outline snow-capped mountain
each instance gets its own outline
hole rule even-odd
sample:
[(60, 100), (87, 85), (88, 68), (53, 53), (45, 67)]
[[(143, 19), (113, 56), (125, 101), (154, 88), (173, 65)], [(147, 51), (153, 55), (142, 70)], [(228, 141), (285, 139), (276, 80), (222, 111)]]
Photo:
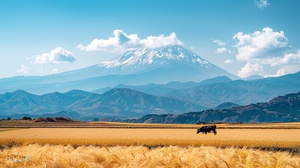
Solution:
[(143, 85), (151, 83), (156, 83), (160, 84), (175, 81), (183, 82), (194, 81), (198, 82), (207, 79), (219, 76), (227, 76), (231, 78), (235, 78), (235, 76), (216, 66), (192, 52), (178, 45), (172, 45), (159, 48), (147, 48), (132, 50), (125, 53), (114, 59), (85, 68), (53, 75), (42, 76), (38, 77), (17, 77), (6, 79), (0, 79), (0, 92), (15, 91), (13, 90), (22, 89), (35, 93), (43, 93), (55, 91), (65, 92), (74, 89), (80, 89), (88, 91), (106, 87), (113, 87), (119, 84), (132, 85)]
[(98, 64), (100, 67), (111, 68), (119, 68), (123, 70), (134, 69), (137, 71), (147, 68), (152, 67), (161, 66), (175, 62), (205, 67), (211, 66), (210, 63), (194, 53), (178, 45), (169, 46), (158, 48), (146, 48), (133, 50), (129, 51), (115, 59)]
[(156, 80), (152, 82), (157, 82), (162, 83), (170, 81), (198, 81), (218, 76), (227, 76), (233, 78), (235, 77), (233, 75), (218, 67), (209, 62), (193, 52), (178, 45), (172, 45), (158, 48), (149, 48), (137, 49), (129, 51), (112, 60), (103, 62), (93, 66), (80, 70), (76, 73), (83, 73), (81, 72), (89, 73), (85, 75), (91, 77), (99, 76), (112, 75), (137, 74), (153, 72), (157, 74), (151, 74), (156, 76), (160, 76), (164, 74), (169, 75), (176, 77), (175, 79), (167, 78), (163, 81)]
[[(209, 62), (198, 55), (187, 49), (181, 46), (177, 45), (171, 45), (167, 46), (158, 48), (146, 48), (131, 50), (123, 54), (118, 57), (111, 60), (107, 61), (85, 68), (73, 71), (71, 71), (55, 75), (57, 77), (61, 76), (62, 78), (59, 80), (69, 81), (82, 79), (87, 78), (111, 75), (127, 75), (149, 73), (144, 75), (153, 75), (158, 77), (153, 81), (148, 81), (151, 83), (165, 83), (171, 81), (179, 81), (183, 82), (190, 81), (199, 81), (211, 78), (218, 76), (227, 76), (231, 78), (235, 78), (235, 76)], [(160, 77), (166, 76), (163, 80), (159, 79), (159, 75)]]

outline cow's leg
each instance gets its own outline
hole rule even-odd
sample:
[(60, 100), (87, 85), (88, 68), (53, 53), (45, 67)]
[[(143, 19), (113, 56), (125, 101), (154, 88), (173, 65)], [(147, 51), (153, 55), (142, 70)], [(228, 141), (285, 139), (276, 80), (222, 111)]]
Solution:
[(216, 135), (217, 134), (216, 130), (213, 130), (214, 134)]

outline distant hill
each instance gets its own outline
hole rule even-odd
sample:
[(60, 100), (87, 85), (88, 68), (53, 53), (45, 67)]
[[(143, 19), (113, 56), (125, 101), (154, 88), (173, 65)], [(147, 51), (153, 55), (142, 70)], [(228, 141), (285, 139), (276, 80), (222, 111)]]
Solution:
[(9, 92), (4, 94), (0, 94), (0, 117), (5, 118), (8, 116), (21, 118), (24, 115), (33, 117), (40, 116), (44, 116), (44, 117), (62, 114), (65, 117), (67, 117), (66, 112), (75, 119), (82, 119), (82, 120), (98, 118), (118, 118), (139, 117), (144, 115), (153, 113), (158, 114), (171, 112), (174, 113), (180, 113), (190, 111), (206, 109), (204, 107), (172, 98), (151, 95), (143, 93), (130, 89), (124, 89), (119, 88), (115, 89), (112, 89), (102, 94), (92, 93), (78, 90), (74, 90), (64, 93), (55, 92), (39, 96), (37, 95), (31, 94), (22, 90), (18, 90), (14, 92)]
[(252, 75), (244, 79), (247, 80), (252, 80), (263, 79), (263, 77), (259, 75)]
[(214, 110), (207, 110), (199, 112), (192, 112), (181, 114), (167, 114), (159, 115), (155, 114), (147, 115), (141, 118), (133, 120), (126, 120), (130, 122), (163, 123), (186, 123), (209, 122), (247, 122), (245, 123), (252, 122), (300, 122), (300, 92), (297, 93), (294, 93), (283, 96), (276, 97), (269, 101), (264, 103), (260, 103), (252, 104), (244, 106), (233, 107), (228, 109)]
[(277, 96), (300, 91), (300, 71), (299, 73), (284, 75), (286, 76), (268, 78), (246, 81), (242, 80), (238, 80), (212, 83), (206, 84), (201, 84), (196, 87), (185, 89), (180, 89), (174, 90), (162, 95), (169, 97), (173, 97), (181, 100), (186, 101), (192, 102), (209, 108), (213, 108), (222, 103), (227, 102), (231, 102), (237, 104), (244, 105), (252, 103), (262, 102), (267, 101)]
[(218, 110), (223, 109), (228, 109), (234, 107), (241, 106), (239, 105), (234, 103), (228, 102), (224, 102), (226, 103), (223, 103), (215, 107), (214, 109)]

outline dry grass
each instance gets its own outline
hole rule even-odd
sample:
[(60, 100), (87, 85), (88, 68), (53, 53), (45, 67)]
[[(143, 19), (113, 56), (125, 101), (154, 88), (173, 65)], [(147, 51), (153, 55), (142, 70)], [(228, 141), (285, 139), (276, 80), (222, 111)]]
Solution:
[(70, 144), (99, 145), (158, 145), (199, 146), (203, 145), (216, 146), (226, 146), (269, 147), (292, 148), (300, 146), (300, 129), (219, 129), (217, 135), (211, 134), (203, 135), (205, 134), (196, 134), (196, 129), (155, 129), (141, 128), (137, 129), (105, 128), (32, 128), (28, 129), (21, 129), (17, 130), (0, 132), (0, 143), (5, 144), (12, 142), (22, 144), (30, 143), (47, 144), (61, 144), (66, 145)]
[(173, 146), (153, 148), (152, 149), (142, 146), (118, 146), (108, 147), (86, 146), (79, 146), (75, 147), (70, 145), (65, 146), (61, 145), (43, 145), (31, 144), (23, 146), (16, 146), (2, 150), (0, 154), (0, 167), (45, 167), (49, 168), (70, 167), (209, 167), (211, 168), (218, 167), (274, 167), (278, 168), (285, 167), (300, 167), (300, 156), (293, 156), (285, 152), (271, 152), (249, 149), (227, 148), (223, 149), (214, 147), (206, 147), (202, 146), (198, 147), (183, 147)]

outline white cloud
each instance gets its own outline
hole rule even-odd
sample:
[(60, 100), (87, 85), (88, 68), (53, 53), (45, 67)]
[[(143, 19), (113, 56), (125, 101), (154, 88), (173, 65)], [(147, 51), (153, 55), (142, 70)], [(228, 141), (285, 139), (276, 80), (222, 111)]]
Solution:
[(233, 36), (233, 39), (237, 39), (238, 41), (236, 45), (235, 44), (236, 49), (237, 47), (238, 53), (236, 56), (237, 60), (247, 61), (250, 62), (255, 59), (266, 58), (266, 57), (277, 56), (281, 55), (287, 48), (288, 43), (288, 39), (284, 36), (284, 32), (282, 31), (278, 32), (274, 32), (272, 28), (266, 27), (267, 28), (263, 28), (261, 32), (257, 31), (251, 34), (245, 34), (241, 32), (239, 32)]
[(280, 76), (284, 75), (288, 73), (286, 69), (287, 68), (282, 68), (277, 71), (275, 76)]
[(27, 74), (29, 72), (29, 68), (27, 67), (23, 64), (22, 64), (20, 68), (21, 69), (19, 69), (15, 72), (20, 73)]
[(141, 44), (145, 46), (146, 47), (153, 48), (166, 46), (171, 45), (182, 45), (183, 43), (179, 40), (174, 32), (167, 36), (162, 35), (156, 36), (149, 36), (145, 39), (141, 40)]
[(35, 56), (34, 59), (34, 63), (41, 64), (46, 64), (51, 63), (55, 64), (64, 63), (71, 63), (75, 61), (76, 60), (73, 53), (70, 52), (60, 47), (58, 47), (54, 49), (49, 53), (44, 53), (40, 55)]
[(285, 75), (290, 73), (295, 72), (294, 70), (288, 67), (285, 67), (281, 68), (277, 71), (275, 76), (280, 76)]
[(213, 41), (213, 42), (220, 46), (215, 52), (218, 54), (229, 53), (230, 53), (231, 55), (232, 51), (227, 49), (226, 47), (225, 49), (226, 43), (220, 40), (216, 39), (215, 39), (211, 41)]
[(226, 43), (220, 40), (216, 39), (212, 41), (220, 46), (225, 46), (226, 44)]
[(229, 64), (233, 63), (233, 60), (229, 59), (228, 59), (224, 61), (225, 64)]
[(293, 73), (297, 73), (300, 69), (300, 65), (291, 65), (293, 66), (287, 65), (289, 66), (284, 66), (281, 68), (277, 70), (275, 74), (267, 75), (264, 77), (276, 77), (289, 74)]
[(257, 63), (251, 64), (252, 63), (247, 63), (244, 67), (243, 66), (239, 72), (238, 71), (238, 76), (242, 78), (246, 78), (252, 75), (262, 75), (264, 67)]
[(172, 33), (168, 36), (162, 35), (162, 34), (158, 36), (149, 36), (144, 39), (140, 39), (137, 34), (132, 34), (128, 35), (124, 32), (121, 30), (114, 30), (113, 34), (114, 36), (107, 39), (94, 39), (90, 44), (85, 46), (81, 44), (80, 44), (76, 47), (80, 49), (80, 50), (89, 51), (95, 51), (116, 52), (121, 52), (137, 48), (144, 48), (142, 47), (152, 48), (161, 47), (169, 45), (184, 45), (182, 44), (184, 43), (179, 40), (174, 32)]
[(224, 47), (220, 48), (216, 48), (218, 49), (215, 51), (217, 54), (222, 54), (227, 53), (232, 54), (232, 51)]
[(269, 4), (267, 0), (255, 0), (255, 4), (261, 9), (266, 8)]
[[(234, 46), (237, 49), (236, 60), (241, 61), (245, 61), (246, 65), (237, 73), (241, 77), (246, 77), (250, 75), (260, 75), (264, 74), (265, 77), (272, 76), (277, 76), (284, 75), (288, 73), (294, 73), (300, 70), (300, 50), (296, 50), (296, 52), (292, 52), (292, 47), (288, 45), (288, 40), (285, 36), (283, 31), (275, 32), (272, 28), (267, 27), (262, 29), (262, 31), (257, 31), (253, 33), (245, 34), (241, 32), (238, 33), (233, 36), (233, 39), (238, 40)], [(265, 70), (267, 72), (262, 72)]]
[(263, 60), (262, 62), (265, 64), (268, 64), (274, 67), (276, 66), (287, 65), (287, 64), (290, 65), (294, 64), (299, 65), (300, 65), (300, 50), (298, 50), (297, 53), (293, 54), (295, 53), (290, 53), (286, 54), (282, 57), (275, 57)]
[(215, 52), (218, 54), (220, 54), (228, 52), (228, 50), (224, 47), (222, 48), (217, 48), (217, 50)]
[(300, 71), (300, 50), (299, 50), (295, 53), (290, 53), (286, 54), (282, 57), (277, 57), (266, 59), (262, 61), (263, 64), (267, 64), (273, 67), (279, 67), (275, 75), (268, 75), (271, 76), (280, 76), (285, 75), (291, 73), (295, 73), (299, 71)]

